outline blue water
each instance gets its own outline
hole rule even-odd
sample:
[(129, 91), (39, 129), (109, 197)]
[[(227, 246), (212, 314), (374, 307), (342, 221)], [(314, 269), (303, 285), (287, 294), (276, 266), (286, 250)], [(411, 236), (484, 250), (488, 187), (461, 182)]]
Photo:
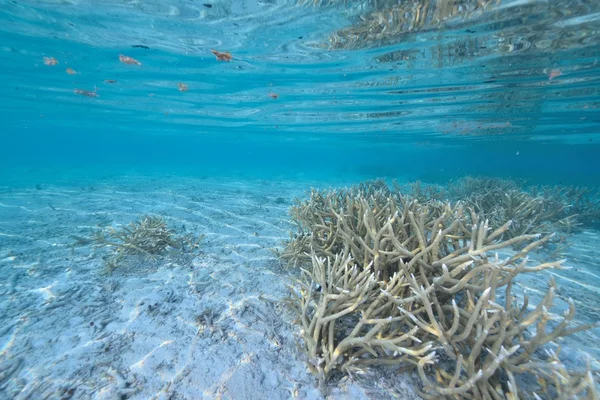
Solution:
[[(292, 228), (286, 212), (294, 196), (303, 196), (310, 187), (340, 186), (375, 177), (442, 184), (469, 175), (525, 180), (529, 184), (600, 187), (600, 2), (596, 0), (463, 1), (329, 0), (116, 0), (0, 1), (0, 268), (18, 272), (0, 272), (3, 287), (22, 285), (22, 296), (51, 292), (56, 282), (68, 282), (59, 272), (35, 283), (44, 264), (62, 268), (63, 259), (86, 267), (91, 262), (80, 253), (70, 259), (71, 234), (85, 235), (92, 226), (126, 224), (142, 212), (159, 213), (175, 224), (206, 233), (210, 240), (204, 254), (215, 254), (214, 264), (266, 267), (259, 260), (274, 260), (266, 249), (280, 245)], [(575, 266), (574, 275), (565, 275), (563, 298), (574, 297), (581, 312), (579, 322), (594, 322), (598, 317), (598, 231), (587, 227), (564, 253)], [(34, 350), (19, 350), (18, 334), (6, 329), (0, 349), (0, 371), (14, 371), (9, 387), (0, 386), (0, 393), (24, 399), (49, 390), (40, 366), (21, 360), (13, 370), (5, 366)], [(571, 345), (600, 357), (596, 330)], [(208, 383), (195, 384), (206, 398), (215, 398), (222, 390), (211, 387), (224, 375), (203, 375)], [(292, 368), (281, 375), (310, 386), (313, 378)], [(22, 300), (22, 314), (5, 311), (6, 320), (29, 314), (33, 306)], [(232, 53), (232, 61), (218, 61), (210, 50)], [(296, 384), (280, 392), (271, 392), (272, 398), (285, 398), (297, 388)], [(79, 389), (80, 398), (105, 398), (93, 391)], [(89, 343), (83, 338), (78, 359), (87, 359)], [(68, 379), (71, 368), (66, 366), (51, 379)], [(119, 55), (135, 58), (141, 65), (120, 63)], [(52, 364), (62, 349), (39, 361)], [(138, 304), (125, 296), (117, 301), (135, 308)], [(76, 382), (106, 379), (82, 374)], [(298, 398), (319, 398), (307, 388)], [(277, 280), (275, 291), (283, 297), (285, 285)], [(126, 365), (140, 363), (134, 350)], [(261, 248), (255, 261), (248, 248)], [(174, 339), (150, 332), (165, 343)], [(139, 399), (161, 388), (145, 389)], [(156, 378), (156, 385), (176, 378)], [(103, 305), (104, 297), (91, 301)]]
[[(367, 4), (312, 5), (280, 0), (276, 1), (215, 2), (210, 8), (199, 2), (79, 1), (75, 2), (3, 1), (0, 11), (1, 49), (0, 93), (2, 98), (1, 171), (14, 166), (36, 170), (53, 168), (52, 175), (90, 168), (122, 170), (129, 167), (145, 174), (163, 168), (195, 174), (293, 177), (302, 174), (320, 178), (389, 176), (432, 181), (471, 174), (521, 177), (540, 183), (591, 185), (599, 183), (600, 76), (597, 2), (575, 1), (552, 4), (534, 1), (511, 7), (510, 0), (473, 13), (451, 17), (442, 26), (429, 26), (382, 41), (327, 47), (332, 34), (359, 22), (373, 8)], [(217, 62), (210, 49), (232, 52), (233, 62)], [(142, 66), (119, 63), (119, 53), (138, 59)], [(95, 91), (98, 97), (91, 98), (73, 92), (77, 89)], [(42, 57), (55, 57), (58, 65), (45, 66)], [(187, 93), (178, 91), (179, 82), (188, 85)], [(2, 179), (20, 180), (3, 172)], [(77, 74), (65, 73), (71, 67)]]

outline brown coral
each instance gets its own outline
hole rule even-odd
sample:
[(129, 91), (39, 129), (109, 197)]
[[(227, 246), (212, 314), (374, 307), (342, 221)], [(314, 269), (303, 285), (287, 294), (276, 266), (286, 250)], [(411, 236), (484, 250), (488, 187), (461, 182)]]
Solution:
[[(550, 240), (551, 236), (528, 235), (506, 236), (510, 221), (492, 231), (487, 222), (461, 204), (433, 202), (424, 205), (386, 187), (366, 184), (349, 190), (323, 192), (313, 191), (309, 199), (299, 203), (290, 211), (301, 230), (292, 238), (281, 256), (292, 265), (303, 267), (303, 277), (294, 291), (304, 340), (312, 368), (324, 384), (333, 371), (338, 370), (351, 374), (373, 364), (400, 364), (414, 367), (423, 381), (422, 395), (427, 398), (517, 399), (544, 392), (547, 398), (569, 398), (576, 395), (594, 396), (595, 385), (591, 368), (581, 374), (568, 372), (555, 355), (545, 360), (537, 354), (559, 338), (591, 327), (571, 325), (576, 310), (570, 301), (568, 312), (561, 317), (551, 313), (556, 285), (553, 280), (542, 302), (534, 307), (529, 306), (527, 296), (519, 306), (512, 291), (515, 279), (522, 273), (533, 273), (550, 268), (561, 268), (562, 262), (558, 261), (528, 265), (527, 255)], [(493, 252), (520, 243), (522, 250), (502, 261)], [(545, 378), (535, 386), (521, 387), (518, 382), (526, 374)]]

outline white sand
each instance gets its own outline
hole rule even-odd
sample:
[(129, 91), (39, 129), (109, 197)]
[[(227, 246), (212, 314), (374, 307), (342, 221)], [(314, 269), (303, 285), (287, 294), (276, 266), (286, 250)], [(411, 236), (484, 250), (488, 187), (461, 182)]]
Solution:
[[(305, 362), (291, 312), (280, 302), (288, 295), (286, 275), (269, 249), (282, 244), (293, 227), (287, 220), (287, 210), (295, 196), (303, 196), (310, 184), (278, 184), (270, 182), (227, 183), (205, 180), (118, 181), (93, 187), (44, 186), (40, 189), (2, 190), (0, 199), (0, 398), (30, 399), (115, 399), (127, 394), (129, 399), (181, 399), (222, 398), (245, 399), (322, 399)], [(164, 214), (171, 227), (206, 235), (201, 255), (170, 257), (154, 262), (134, 257), (107, 277), (101, 256), (107, 252), (86, 246), (72, 249), (69, 235), (90, 236), (90, 227), (130, 223), (144, 213)], [(332, 387), (330, 395), (336, 398), (415, 398), (407, 376), (383, 379), (391, 371), (377, 371), (354, 381), (346, 380)]]
[[(23, 189), (0, 189), (0, 398), (31, 399), (198, 399), (221, 398), (244, 399), (316, 399), (323, 398), (307, 368), (292, 314), (281, 301), (287, 296), (287, 275), (269, 249), (280, 246), (293, 228), (286, 215), (294, 197), (303, 196), (312, 183), (230, 182), (164, 179), (123, 179), (89, 187), (46, 186)], [(108, 276), (101, 257), (108, 252), (85, 246), (72, 249), (72, 235), (90, 236), (90, 227), (130, 223), (145, 213), (164, 215), (171, 226), (181, 231), (206, 234), (201, 253), (193, 257), (173, 256), (154, 262), (134, 257)], [(585, 232), (573, 238), (569, 256), (577, 269), (557, 273), (561, 297), (574, 296), (583, 321), (598, 319), (599, 288), (597, 233)], [(416, 398), (412, 388), (416, 381), (411, 374), (399, 375), (388, 369), (377, 369), (354, 380), (345, 379), (332, 385), (329, 397), (359, 399)], [(599, 355), (597, 330), (569, 341), (568, 346)], [(533, 278), (526, 284), (541, 286), (546, 276)]]

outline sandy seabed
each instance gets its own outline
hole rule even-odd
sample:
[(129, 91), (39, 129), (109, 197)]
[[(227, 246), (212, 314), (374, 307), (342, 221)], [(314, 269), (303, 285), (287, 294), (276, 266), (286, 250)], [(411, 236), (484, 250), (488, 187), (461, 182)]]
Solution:
[[(282, 246), (295, 226), (289, 220), (287, 212), (295, 197), (304, 197), (311, 186), (327, 187), (317, 182), (290, 182), (138, 177), (113, 179), (82, 186), (52, 185), (24, 188), (0, 187), (0, 398), (7, 399), (317, 399), (324, 398), (307, 367), (293, 314), (283, 301), (289, 294), (290, 272), (283, 269), (272, 249)], [(177, 233), (205, 234), (199, 254), (169, 255), (154, 261), (132, 256), (109, 275), (102, 258), (107, 250), (93, 249), (91, 245), (73, 247), (73, 235), (88, 237), (99, 227), (125, 225), (147, 213), (162, 216)], [(561, 298), (573, 297), (581, 323), (600, 320), (599, 233), (587, 230), (572, 237), (566, 255), (572, 270), (543, 272), (520, 282), (534, 299), (545, 287), (550, 274), (556, 277)], [(414, 388), (418, 381), (413, 374), (398, 374), (392, 369), (376, 368), (362, 376), (341, 379), (331, 385), (328, 397), (339, 399), (417, 399)], [(583, 352), (600, 357), (598, 329), (569, 338), (563, 345), (572, 362), (580, 364)]]

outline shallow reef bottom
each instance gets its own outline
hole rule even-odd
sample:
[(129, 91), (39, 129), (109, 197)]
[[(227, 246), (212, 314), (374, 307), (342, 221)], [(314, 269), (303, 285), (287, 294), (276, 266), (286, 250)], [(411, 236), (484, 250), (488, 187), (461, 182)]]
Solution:
[[(3, 348), (0, 363), (0, 397), (9, 398), (45, 397), (93, 399), (116, 398), (147, 399), (231, 397), (243, 399), (282, 398), (323, 399), (317, 378), (310, 372), (295, 314), (287, 300), (293, 275), (273, 249), (282, 251), (296, 227), (288, 213), (296, 198), (307, 199), (310, 187), (330, 187), (330, 182), (200, 179), (169, 177), (113, 177), (77, 185), (41, 183), (36, 187), (1, 187), (0, 224), (0, 269), (2, 276), (0, 308), (0, 338)], [(600, 277), (594, 268), (600, 255), (596, 245), (600, 233), (586, 228), (571, 235), (569, 247), (564, 250), (569, 270), (545, 270), (516, 283), (517, 293), (526, 288), (533, 304), (543, 297), (550, 277), (556, 280), (557, 315), (567, 309), (569, 296), (577, 307), (576, 322), (582, 324), (598, 321), (597, 299)], [(153, 259), (143, 255), (127, 254), (123, 265), (107, 271), (108, 251), (73, 239), (91, 237), (99, 228), (126, 226), (144, 214), (162, 218), (178, 236), (204, 235), (194, 255), (175, 251)], [(327, 388), (331, 397), (419, 399), (417, 391), (421, 386), (417, 372), (400, 374), (392, 367), (377, 367), (349, 378), (334, 374)], [(598, 328), (562, 340), (561, 360), (582, 366), (584, 352), (599, 359)], [(533, 266), (539, 254), (533, 254), (530, 261)]]

